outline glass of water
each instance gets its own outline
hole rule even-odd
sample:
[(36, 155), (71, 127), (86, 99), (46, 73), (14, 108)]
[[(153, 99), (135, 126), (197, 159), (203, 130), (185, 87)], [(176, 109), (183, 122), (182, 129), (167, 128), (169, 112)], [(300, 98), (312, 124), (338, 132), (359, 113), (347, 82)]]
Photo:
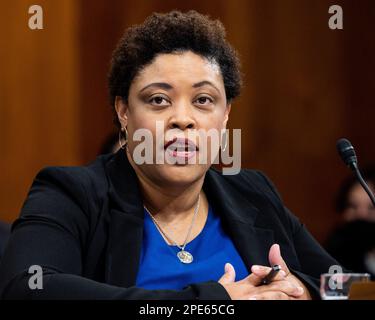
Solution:
[(321, 298), (324, 300), (347, 300), (349, 296), (350, 286), (355, 282), (366, 282), (370, 281), (370, 274), (366, 273), (326, 273), (321, 275), (320, 290)]

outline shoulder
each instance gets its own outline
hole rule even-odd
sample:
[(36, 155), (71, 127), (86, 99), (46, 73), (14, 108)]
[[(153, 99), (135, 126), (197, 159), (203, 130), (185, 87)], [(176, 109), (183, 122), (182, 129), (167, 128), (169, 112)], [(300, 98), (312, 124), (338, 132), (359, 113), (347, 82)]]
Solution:
[(274, 222), (278, 221), (283, 225), (288, 228), (297, 222), (293, 215), (286, 209), (280, 196), (272, 181), (262, 172), (258, 170), (242, 169), (237, 175), (223, 175), (221, 172), (214, 169), (210, 169), (210, 180), (214, 182), (210, 183), (211, 194), (219, 194), (229, 200), (241, 210), (241, 203), (248, 203), (257, 208), (259, 213), (258, 217), (267, 220), (267, 223), (272, 220)]
[(105, 180), (105, 166), (108, 161), (110, 161), (113, 155), (110, 154), (98, 156), (95, 160), (84, 166), (48, 166), (39, 171), (35, 179), (41, 178), (46, 179), (53, 181), (56, 179), (63, 181), (71, 179), (85, 183), (94, 180), (99, 183), (101, 180)]
[(89, 231), (94, 226), (98, 220), (108, 187), (108, 184), (105, 172), (105, 165), (110, 159), (111, 155), (100, 156), (94, 161), (86, 166), (52, 166), (46, 167), (39, 171), (34, 180), (22, 207), (19, 217), (13, 225), (13, 230), (26, 225), (33, 228), (37, 225), (42, 225), (49, 228), (53, 228), (58, 232), (62, 230), (71, 234), (83, 244)]
[(261, 171), (252, 169), (241, 169), (240, 172), (234, 175), (225, 175), (219, 171), (215, 169), (210, 169), (210, 174), (222, 184), (226, 184), (231, 186), (237, 190), (242, 193), (249, 193), (261, 195), (270, 198), (275, 201), (281, 201), (281, 197), (272, 181)]
[(109, 159), (110, 155), (98, 157), (96, 160), (86, 166), (52, 166), (46, 167), (38, 172), (32, 184), (27, 197), (22, 208), (20, 218), (25, 219), (31, 217), (33, 218), (53, 220), (57, 222), (61, 225), (69, 220), (72, 226), (77, 219), (83, 225), (87, 220), (91, 220), (90, 213), (97, 212), (97, 208), (100, 207), (104, 196), (108, 188), (108, 184), (105, 172), (105, 164)]
[(34, 180), (32, 188), (41, 184), (47, 187), (66, 192), (71, 195), (77, 195), (77, 197), (100, 197), (100, 194), (104, 192), (108, 187), (108, 183), (105, 171), (105, 164), (111, 159), (111, 155), (104, 155), (98, 157), (92, 162), (85, 166), (48, 166), (39, 171)]
[(10, 234), (10, 225), (9, 225), (5, 223), (0, 221), (0, 258), (1, 258), (3, 250)]

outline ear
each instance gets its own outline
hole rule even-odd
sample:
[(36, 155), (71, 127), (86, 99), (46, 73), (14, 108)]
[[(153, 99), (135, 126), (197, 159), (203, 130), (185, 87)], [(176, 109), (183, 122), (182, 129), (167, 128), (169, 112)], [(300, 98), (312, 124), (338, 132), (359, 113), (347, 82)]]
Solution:
[(115, 101), (115, 108), (117, 115), (119, 121), (121, 125), (121, 127), (125, 127), (127, 126), (128, 118), (128, 105), (121, 96), (116, 96)]
[(227, 123), (229, 119), (229, 114), (231, 110), (231, 104), (227, 104), (226, 109), (224, 115), (223, 128), (225, 129), (227, 125)]

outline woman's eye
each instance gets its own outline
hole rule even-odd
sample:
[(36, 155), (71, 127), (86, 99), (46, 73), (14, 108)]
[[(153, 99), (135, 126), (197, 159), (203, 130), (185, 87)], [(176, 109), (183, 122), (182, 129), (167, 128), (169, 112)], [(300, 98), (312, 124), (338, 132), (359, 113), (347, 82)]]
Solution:
[(213, 103), (213, 99), (209, 98), (210, 97), (202, 96), (204, 97), (199, 97), (196, 101), (199, 103), (197, 104), (203, 105), (207, 105)]
[(168, 105), (169, 103), (169, 102), (165, 97), (159, 96), (154, 96), (156, 97), (152, 97), (149, 101), (149, 103), (150, 103), (157, 106), (161, 106)]

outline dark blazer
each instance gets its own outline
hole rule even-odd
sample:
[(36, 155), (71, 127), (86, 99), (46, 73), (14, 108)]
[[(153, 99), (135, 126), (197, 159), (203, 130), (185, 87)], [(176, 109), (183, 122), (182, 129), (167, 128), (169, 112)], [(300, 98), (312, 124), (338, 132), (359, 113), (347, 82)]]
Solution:
[[(0, 267), (0, 294), (2, 298), (13, 299), (37, 298), (42, 299), (231, 299), (224, 287), (214, 280), (188, 285), (182, 290), (148, 290), (135, 287), (138, 266), (141, 252), (144, 210), (137, 178), (123, 151), (121, 149), (117, 154), (100, 156), (90, 165), (82, 167), (48, 167), (39, 172), (34, 181), (19, 218), (13, 223), (11, 236)], [(225, 176), (211, 168), (206, 175), (203, 188), (215, 212), (221, 216), (223, 226), (231, 237), (249, 271), (253, 264), (269, 265), (268, 254), (270, 246), (275, 243), (280, 244), (282, 255), (293, 273), (305, 283), (315, 297), (319, 297), (318, 286), (320, 274), (327, 272), (330, 266), (337, 263), (311, 236), (297, 218), (284, 207), (271, 182), (260, 172), (245, 169), (235, 176)], [(28, 272), (30, 265), (39, 265), (43, 267), (43, 290), (31, 290), (28, 284), (31, 276)]]
[(4, 248), (7, 242), (10, 232), (10, 225), (9, 225), (6, 223), (0, 221), (0, 262), (3, 252)]

